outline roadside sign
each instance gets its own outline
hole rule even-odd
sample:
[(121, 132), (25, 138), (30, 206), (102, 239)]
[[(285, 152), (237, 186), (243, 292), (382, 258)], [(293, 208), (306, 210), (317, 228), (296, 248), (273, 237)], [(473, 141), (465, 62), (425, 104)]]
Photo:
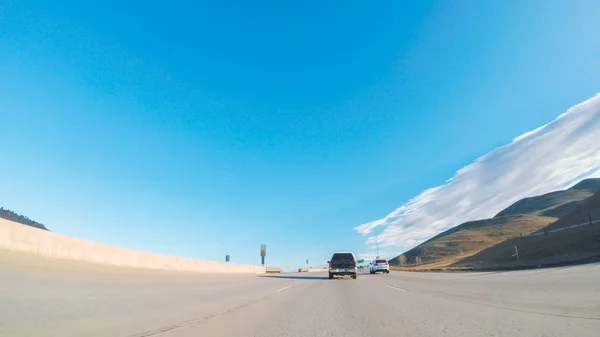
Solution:
[(264, 267), (266, 252), (266, 244), (261, 244), (260, 249), (261, 261), (261, 265), (263, 265)]
[(230, 262), (230, 255), (226, 255), (226, 262)]
[(261, 244), (260, 249), (260, 256), (265, 257), (266, 255), (266, 244)]
[(356, 261), (358, 262), (356, 263), (364, 263), (364, 259), (360, 259)]

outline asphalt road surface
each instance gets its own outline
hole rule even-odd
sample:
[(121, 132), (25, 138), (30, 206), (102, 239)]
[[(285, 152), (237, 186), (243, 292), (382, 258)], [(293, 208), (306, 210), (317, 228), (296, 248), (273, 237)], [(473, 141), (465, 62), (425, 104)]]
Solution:
[(37, 336), (139, 336), (173, 337), (196, 336), (552, 336), (600, 336), (600, 264), (516, 272), (443, 274), (439, 273), (421, 273), (361, 274), (356, 281), (347, 277), (328, 281), (326, 273), (283, 274), (279, 276), (233, 276), (134, 270), (55, 261), (0, 252), (0, 335), (4, 337)]

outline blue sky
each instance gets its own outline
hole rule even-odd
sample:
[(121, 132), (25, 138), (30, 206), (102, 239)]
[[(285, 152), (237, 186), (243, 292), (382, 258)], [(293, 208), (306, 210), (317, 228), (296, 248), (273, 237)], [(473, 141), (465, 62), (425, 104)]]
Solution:
[[(46, 224), (52, 231), (102, 242), (163, 253), (218, 260), (230, 253), (234, 262), (259, 263), (259, 244), (268, 245), (267, 263), (291, 268), (303, 264), (304, 260), (325, 262), (333, 250), (346, 250), (364, 254), (373, 248), (354, 227), (377, 219), (431, 187), (438, 186), (479, 157), (552, 120), (571, 107), (597, 94), (600, 75), (598, 1), (505, 2), (433, 1), (371, 3), (362, 1), (326, 2), (172, 2), (162, 5), (145, 2), (20, 1), (0, 5), (0, 110), (2, 150), (0, 204)], [(409, 248), (392, 239), (383, 250), (389, 254)]]

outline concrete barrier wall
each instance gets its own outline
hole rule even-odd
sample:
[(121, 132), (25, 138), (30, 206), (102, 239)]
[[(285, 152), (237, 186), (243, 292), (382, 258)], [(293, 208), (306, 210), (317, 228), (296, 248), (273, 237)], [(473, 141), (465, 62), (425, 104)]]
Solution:
[(311, 268), (307, 270), (309, 271), (307, 272), (324, 272), (328, 271), (328, 269), (318, 268)]
[(300, 272), (325, 272), (329, 271), (327, 269), (317, 268), (301, 268), (297, 271)]
[(186, 271), (192, 271), (210, 273), (249, 273), (260, 274), (265, 273), (265, 267), (193, 259), (152, 253), (119, 247), (71, 237), (27, 226), (0, 218), (0, 249), (33, 254), (46, 257), (126, 267)]

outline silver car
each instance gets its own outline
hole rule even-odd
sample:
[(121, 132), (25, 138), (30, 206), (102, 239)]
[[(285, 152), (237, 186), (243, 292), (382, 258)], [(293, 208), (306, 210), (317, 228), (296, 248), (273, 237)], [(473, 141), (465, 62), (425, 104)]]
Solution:
[(376, 259), (378, 260), (373, 260), (370, 265), (370, 274), (374, 274), (378, 272), (389, 273), (389, 264), (387, 260), (381, 259)]

